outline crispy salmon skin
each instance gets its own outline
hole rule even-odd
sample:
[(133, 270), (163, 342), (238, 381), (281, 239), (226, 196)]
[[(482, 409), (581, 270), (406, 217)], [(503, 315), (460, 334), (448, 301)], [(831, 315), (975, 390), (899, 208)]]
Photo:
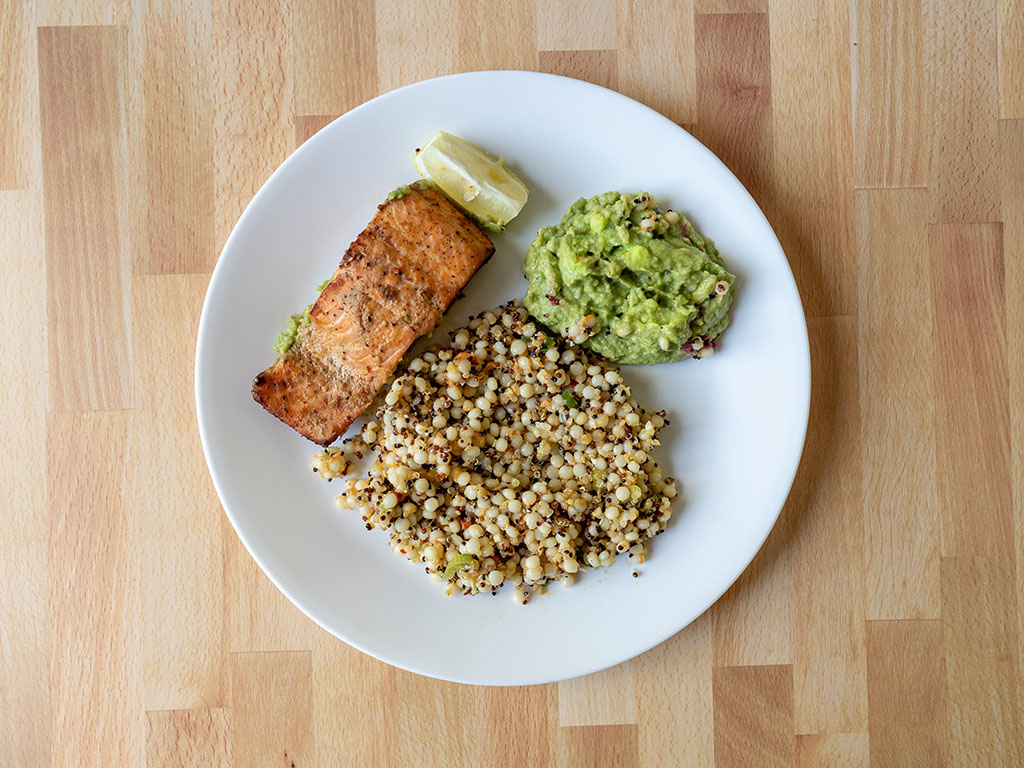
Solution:
[(382, 203), (370, 223), (348, 248), (335, 273), (310, 310), (310, 322), (300, 327), (293, 345), (253, 381), (253, 398), (273, 415), (316, 444), (326, 446), (335, 441), (368, 406), (412, 343), (419, 337), (433, 330), (450, 304), (495, 249), (489, 238), (439, 191), (419, 182), (409, 185), (407, 194)]

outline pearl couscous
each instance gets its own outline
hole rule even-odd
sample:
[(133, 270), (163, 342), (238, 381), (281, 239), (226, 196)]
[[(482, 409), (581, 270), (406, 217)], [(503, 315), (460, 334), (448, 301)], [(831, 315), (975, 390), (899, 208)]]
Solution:
[(647, 541), (665, 529), (676, 492), (674, 479), (664, 477), (651, 456), (665, 415), (641, 410), (618, 371), (598, 357), (539, 330), (516, 301), (476, 317), (451, 335), (451, 344), (429, 348), (396, 375), (381, 404), (359, 434), (314, 456), (313, 469), (328, 480), (348, 476), (364, 453), (373, 453), (368, 477), (350, 477), (336, 504), (359, 514), (367, 527), (387, 530), (393, 550), (426, 568), (436, 581), (446, 581), (448, 594), (490, 592), (511, 584), (515, 600), (526, 603), (530, 592), (556, 579), (571, 585), (581, 570), (609, 565), (622, 553), (642, 564)]

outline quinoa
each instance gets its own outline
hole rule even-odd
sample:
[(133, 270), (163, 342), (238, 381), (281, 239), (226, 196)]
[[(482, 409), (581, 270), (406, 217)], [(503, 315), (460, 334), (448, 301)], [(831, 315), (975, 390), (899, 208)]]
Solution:
[[(449, 344), (429, 348), (395, 376), (380, 406), (358, 434), (313, 456), (313, 470), (328, 480), (347, 477), (347, 485), (336, 499), (340, 509), (358, 512), (367, 528), (388, 531), (392, 550), (423, 566), (435, 580), (447, 582), (447, 593), (477, 594), (511, 585), (514, 599), (525, 604), (530, 589), (541, 590), (552, 580), (571, 585), (582, 570), (610, 565), (618, 555), (627, 555), (635, 565), (644, 562), (647, 541), (665, 529), (676, 492), (675, 480), (663, 476), (651, 453), (666, 422), (664, 412), (646, 412), (636, 403), (618, 370), (594, 354), (540, 330), (516, 301), (477, 316), (451, 335)], [(364, 452), (373, 456), (368, 476), (356, 477), (351, 473)]]

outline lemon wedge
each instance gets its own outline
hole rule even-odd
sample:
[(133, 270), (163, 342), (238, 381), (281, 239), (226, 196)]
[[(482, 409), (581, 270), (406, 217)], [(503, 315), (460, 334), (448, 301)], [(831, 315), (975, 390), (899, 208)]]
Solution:
[(485, 228), (500, 232), (521, 210), (528, 199), (528, 188), (510, 171), (501, 158), (496, 160), (482, 150), (467, 141), (443, 131), (438, 131), (414, 156), (413, 162), (420, 175), (432, 182), (456, 204), (476, 219)]

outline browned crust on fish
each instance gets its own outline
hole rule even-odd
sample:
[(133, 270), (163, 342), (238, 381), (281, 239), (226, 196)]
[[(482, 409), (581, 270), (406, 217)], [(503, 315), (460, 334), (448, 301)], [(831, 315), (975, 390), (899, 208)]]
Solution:
[(253, 398), (269, 412), (313, 442), (326, 446), (335, 441), (371, 402), (414, 340), (431, 331), (477, 269), (489, 258), (495, 249), (489, 238), (436, 189), (419, 183), (411, 185), (409, 195), (382, 203), (372, 220), (346, 251), (334, 275), (311, 308), (309, 323), (301, 327), (291, 348), (253, 380)]

